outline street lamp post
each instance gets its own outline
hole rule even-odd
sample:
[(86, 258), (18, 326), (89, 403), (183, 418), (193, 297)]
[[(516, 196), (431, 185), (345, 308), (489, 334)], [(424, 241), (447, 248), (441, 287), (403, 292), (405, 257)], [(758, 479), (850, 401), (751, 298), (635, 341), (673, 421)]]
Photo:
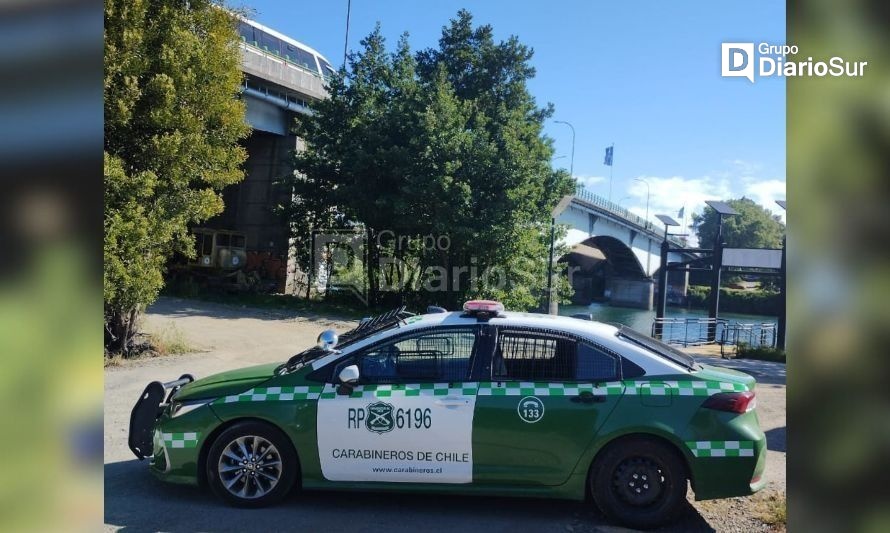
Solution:
[(573, 171), (574, 149), (575, 147), (575, 130), (573, 126), (569, 122), (563, 121), (554, 121), (554, 123), (560, 124), (564, 124), (570, 127), (572, 131), (572, 146), (570, 164), (570, 174), (572, 177), (574, 176)]
[(634, 181), (638, 181), (642, 182), (646, 184), (647, 190), (646, 214), (646, 218), (645, 216), (647, 227), (650, 219), (648, 219), (649, 213), (650, 191), (650, 185), (648, 181), (642, 178), (635, 178)]
[[(635, 181), (639, 181), (646, 184), (647, 190), (646, 212), (645, 221), (645, 226), (647, 230), (649, 226), (649, 222), (648, 215), (649, 217), (650, 189), (650, 185), (648, 181), (642, 178), (635, 178), (634, 182)], [(646, 271), (647, 277), (651, 271), (651, 241), (650, 239), (648, 247)]]
[(560, 201), (554, 208), (551, 213), (550, 244), (548, 267), (547, 294), (547, 314), (558, 314), (558, 304), (553, 297), (553, 270), (554, 256), (555, 234), (555, 225), (556, 219), (568, 206), (574, 197), (573, 195), (567, 195), (562, 197)]

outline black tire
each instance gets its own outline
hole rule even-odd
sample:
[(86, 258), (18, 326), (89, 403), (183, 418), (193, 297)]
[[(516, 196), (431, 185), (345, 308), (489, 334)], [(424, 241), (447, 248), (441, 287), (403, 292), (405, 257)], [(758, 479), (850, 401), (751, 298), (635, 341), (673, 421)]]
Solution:
[[(298, 477), (299, 467), (297, 456), (291, 441), (282, 431), (268, 424), (256, 421), (246, 421), (234, 425), (218, 435), (207, 455), (206, 472), (208, 483), (215, 495), (230, 505), (252, 508), (264, 507), (281, 501), (290, 491)], [(236, 461), (235, 456), (247, 458), (242, 462)], [(274, 476), (277, 480), (272, 482)]]
[(654, 438), (634, 437), (620, 440), (608, 446), (598, 457), (590, 472), (590, 487), (596, 505), (611, 520), (633, 528), (646, 529), (657, 527), (675, 520), (683, 507), (687, 490), (687, 476), (685, 464), (675, 449)]

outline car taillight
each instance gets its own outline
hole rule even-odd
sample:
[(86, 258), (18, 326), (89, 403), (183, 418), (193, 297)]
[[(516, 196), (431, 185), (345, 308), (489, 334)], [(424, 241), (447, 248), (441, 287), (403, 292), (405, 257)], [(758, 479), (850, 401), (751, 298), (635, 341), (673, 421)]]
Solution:
[(756, 406), (756, 400), (754, 391), (748, 391), (744, 392), (728, 392), (715, 394), (711, 396), (703, 403), (702, 407), (723, 411), (742, 414), (753, 410)]

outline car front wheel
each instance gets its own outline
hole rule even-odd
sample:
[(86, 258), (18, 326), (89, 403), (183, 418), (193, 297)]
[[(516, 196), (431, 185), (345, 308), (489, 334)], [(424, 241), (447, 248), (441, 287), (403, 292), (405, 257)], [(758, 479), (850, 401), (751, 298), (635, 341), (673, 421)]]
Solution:
[(229, 504), (244, 507), (261, 507), (280, 501), (290, 490), (296, 479), (298, 467), (296, 454), (290, 441), (279, 429), (259, 422), (241, 422), (222, 432), (213, 443), (207, 458), (207, 478), (214, 493)]
[(672, 521), (676, 518), (685, 500), (687, 485), (686, 469), (682, 460), (674, 450), (658, 440), (641, 437), (620, 440), (610, 445), (598, 458), (591, 472), (591, 492), (598, 507), (610, 519), (631, 527), (644, 529), (657, 527)]

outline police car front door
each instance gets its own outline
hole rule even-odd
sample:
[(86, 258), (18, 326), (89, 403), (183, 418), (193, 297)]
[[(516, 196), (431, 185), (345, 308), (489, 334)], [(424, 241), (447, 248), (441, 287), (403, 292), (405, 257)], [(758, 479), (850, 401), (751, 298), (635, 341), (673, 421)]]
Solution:
[(471, 483), (473, 478), (472, 426), (478, 383), (468, 381), (476, 342), (477, 327), (438, 328), (401, 336), (365, 350), (356, 356), (338, 363), (333, 376), (343, 367), (352, 364), (359, 366), (360, 380), (348, 394), (337, 394), (337, 384), (328, 384), (318, 403), (317, 433), (319, 458), (324, 478), (331, 481), (358, 482)]

